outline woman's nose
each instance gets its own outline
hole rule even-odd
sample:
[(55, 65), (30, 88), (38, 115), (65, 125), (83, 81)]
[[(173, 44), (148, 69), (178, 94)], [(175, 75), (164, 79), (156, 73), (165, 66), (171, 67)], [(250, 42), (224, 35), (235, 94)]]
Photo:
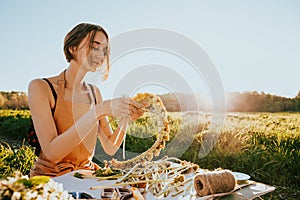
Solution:
[(95, 55), (97, 59), (102, 59), (100, 60), (104, 59), (104, 52), (102, 51), (96, 51), (96, 55)]

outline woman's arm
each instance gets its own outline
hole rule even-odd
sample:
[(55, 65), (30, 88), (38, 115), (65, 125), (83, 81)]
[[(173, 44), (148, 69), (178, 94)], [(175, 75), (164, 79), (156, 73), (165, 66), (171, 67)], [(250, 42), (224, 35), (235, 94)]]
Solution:
[[(136, 102), (123, 98), (104, 101), (101, 98), (99, 102), (95, 107), (96, 108), (87, 112), (68, 129), (66, 131), (59, 135), (50, 108), (54, 106), (54, 100), (51, 92), (46, 82), (40, 79), (37, 79), (30, 82), (28, 92), (28, 100), (31, 113), (36, 133), (43, 151), (45, 155), (51, 162), (56, 163), (60, 162), (66, 155), (73, 151), (76, 146), (80, 144), (90, 132), (91, 129), (98, 125), (98, 120), (100, 119), (104, 121), (101, 125), (107, 120), (107, 116), (122, 117), (128, 119), (133, 116), (138, 116), (136, 115), (142, 111), (138, 111), (140, 105)], [(125, 135), (124, 131), (120, 132), (119, 137), (117, 131), (112, 134), (111, 127), (103, 127), (99, 133), (99, 135), (102, 144), (105, 150), (108, 154), (114, 154), (120, 146)], [(97, 89), (98, 96), (100, 96), (99, 90)]]
[(104, 150), (107, 154), (112, 156), (113, 155), (116, 153), (123, 141), (126, 133), (125, 134), (127, 123), (129, 123), (129, 120), (125, 119), (124, 118), (120, 120), (119, 125), (115, 131), (115, 132), (112, 131), (108, 120), (107, 121), (107, 117), (104, 118), (106, 119), (101, 119), (98, 135), (99, 138), (102, 146)]
[[(144, 105), (138, 104), (135, 102), (135, 108), (132, 108), (131, 113), (129, 108), (129, 116), (125, 117), (123, 117), (120, 121), (117, 129), (113, 132), (112, 130), (107, 116), (102, 117), (100, 120), (100, 124), (98, 134), (101, 144), (105, 152), (111, 156), (115, 154), (119, 148), (123, 141), (125, 136), (126, 127), (132, 119), (133, 120), (134, 120), (138, 118), (145, 112), (141, 109)], [(103, 102), (101, 93), (100, 92), (98, 88), (96, 89), (97, 99), (98, 103), (99, 103)], [(106, 105), (109, 106), (111, 105)]]
[(54, 104), (54, 99), (50, 90), (46, 82), (40, 79), (37, 79), (30, 82), (28, 92), (28, 100), (31, 113), (35, 129), (37, 135), (42, 149), (46, 157), (52, 162), (57, 163), (74, 149), (87, 135), (92, 128), (97, 125), (98, 119), (105, 115), (101, 112), (99, 112), (97, 117), (95, 114), (95, 110), (91, 110), (84, 115), (72, 126), (63, 133), (58, 136), (57, 129), (51, 112), (51, 108)]

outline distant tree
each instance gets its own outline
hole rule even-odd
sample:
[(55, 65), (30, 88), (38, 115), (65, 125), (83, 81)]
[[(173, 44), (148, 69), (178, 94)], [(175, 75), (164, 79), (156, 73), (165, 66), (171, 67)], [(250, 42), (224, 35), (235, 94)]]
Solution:
[(294, 100), (294, 105), (295, 111), (300, 111), (300, 90)]
[(16, 107), (20, 109), (28, 109), (28, 100), (27, 95), (23, 92), (19, 93), (17, 95), (17, 102)]
[(10, 109), (14, 109), (16, 108), (18, 103), (17, 100), (17, 93), (15, 92), (11, 92), (7, 97), (6, 107)]
[(0, 108), (4, 108), (6, 100), (5, 96), (0, 93)]
[(298, 96), (294, 98), (288, 98), (275, 95), (267, 94), (263, 92), (259, 93), (255, 91), (251, 92), (245, 92), (241, 93), (237, 92), (232, 92), (227, 94), (227, 100), (226, 98), (227, 104), (227, 111), (236, 112), (273, 112), (294, 111), (300, 111), (300, 90)]
[(295, 98), (297, 99), (300, 99), (300, 90)]
[(0, 92), (0, 108), (3, 109), (28, 109), (28, 99), (26, 93), (22, 92), (19, 92), (13, 91), (11, 92)]

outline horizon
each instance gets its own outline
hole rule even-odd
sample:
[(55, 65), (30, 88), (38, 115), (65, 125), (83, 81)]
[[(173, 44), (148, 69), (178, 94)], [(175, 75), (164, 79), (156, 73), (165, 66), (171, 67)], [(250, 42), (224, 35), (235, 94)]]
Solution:
[[(238, 93), (242, 94), (256, 92), (260, 95), (263, 93), (266, 95), (270, 95), (284, 98), (289, 98), (287, 99), (291, 98), (292, 99), (297, 97), (298, 95), (298, 94), (293, 97), (282, 96), (280, 95), (267, 93), (263, 91), (227, 91), (229, 92), (225, 92), (225, 96), (227, 99), (227, 95), (230, 93)], [(200, 95), (200, 97), (204, 97), (201, 94), (197, 93), (193, 94), (193, 93), (175, 92), (171, 93), (170, 92), (168, 93), (155, 93), (153, 94), (160, 95), (175, 94), (175, 93), (179, 94), (194, 95)], [(16, 91), (14, 90), (10, 91), (6, 91), (0, 90), (0, 93), (5, 92), (9, 93), (11, 92), (15, 92), (20, 93), (18, 92), (25, 93), (27, 95), (28, 95), (27, 92), (21, 91)], [(300, 94), (300, 89), (299, 92)], [(205, 100), (207, 100), (206, 98)]]

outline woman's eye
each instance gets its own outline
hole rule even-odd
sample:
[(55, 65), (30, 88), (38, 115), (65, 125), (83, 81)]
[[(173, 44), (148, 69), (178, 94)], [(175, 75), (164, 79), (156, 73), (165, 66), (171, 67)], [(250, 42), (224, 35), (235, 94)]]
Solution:
[(104, 48), (102, 49), (101, 46), (97, 44), (93, 44), (95, 45), (92, 45), (92, 50), (97, 51), (101, 51), (101, 49), (103, 50), (102, 51), (104, 55), (104, 56), (108, 55), (108, 48), (106, 47)]
[(95, 50), (99, 50), (99, 46), (93, 46), (94, 51)]

